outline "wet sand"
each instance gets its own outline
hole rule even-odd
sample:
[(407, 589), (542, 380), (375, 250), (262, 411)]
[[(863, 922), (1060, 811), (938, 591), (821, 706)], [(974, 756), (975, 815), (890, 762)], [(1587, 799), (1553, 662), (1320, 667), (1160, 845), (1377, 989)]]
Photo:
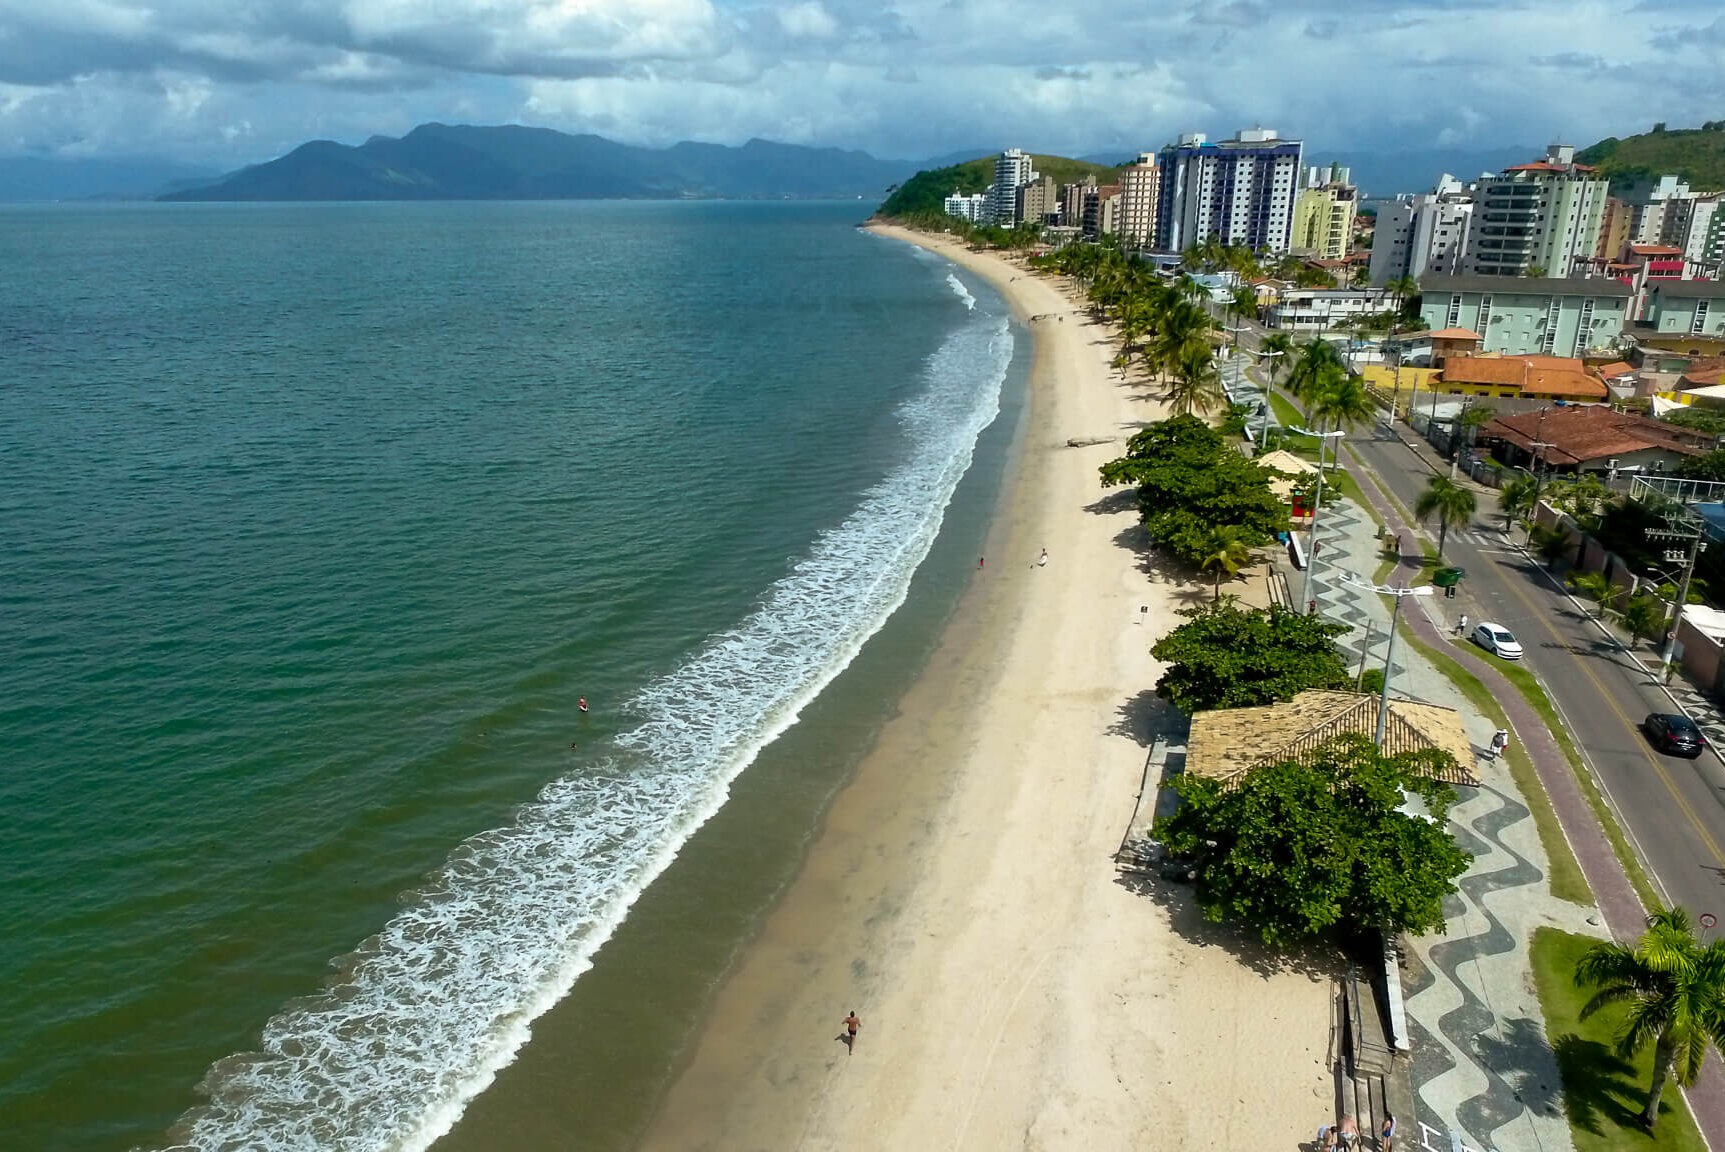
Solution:
[[(1108, 366), (1114, 343), (1049, 281), (943, 241), (882, 227), (881, 234), (933, 248), (992, 282), (1036, 338), (1026, 434), (987, 543), (987, 559), (925, 670), (830, 813), (803, 870), (717, 992), (701, 1038), (641, 1145), (654, 1150), (1124, 1148), (1199, 1142), (1213, 1147), (1288, 1148), (1307, 1140), (1329, 1113), (1329, 982), (1300, 970), (1271, 965), (1197, 918), (1181, 889), (1122, 876), (1112, 861), (1140, 787), (1154, 711), (1152, 641), (1177, 622), (1177, 608), (1208, 599), (1208, 588), (1155, 581), (1140, 568), (1132, 499), (1100, 488), (1097, 470), (1138, 426), (1163, 414), (1144, 389), (1124, 386)], [(854, 1053), (839, 1038), (850, 1009), (863, 1021)]]

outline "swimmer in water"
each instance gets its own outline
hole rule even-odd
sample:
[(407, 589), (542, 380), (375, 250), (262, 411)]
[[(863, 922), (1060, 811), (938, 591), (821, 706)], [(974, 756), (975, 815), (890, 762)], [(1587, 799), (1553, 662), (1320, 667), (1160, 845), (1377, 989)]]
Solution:
[(578, 708), (580, 712), (585, 713), (589, 711), (589, 706), (585, 696), (579, 698), (578, 703)]

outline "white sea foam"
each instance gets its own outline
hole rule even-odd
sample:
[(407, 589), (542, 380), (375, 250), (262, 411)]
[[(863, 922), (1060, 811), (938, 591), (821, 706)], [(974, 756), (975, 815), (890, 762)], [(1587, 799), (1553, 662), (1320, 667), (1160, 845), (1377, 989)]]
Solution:
[(608, 772), (555, 780), (509, 824), (461, 844), (425, 891), (341, 966), (344, 974), (328, 992), (284, 1009), (266, 1025), (260, 1050), (215, 1064), (203, 1082), (210, 1103), (182, 1117), (173, 1148), (209, 1150), (422, 1150), (446, 1132), (528, 1038), (531, 1022), (566, 994), (643, 889), (667, 866), (690, 835), (724, 804), (730, 783), (851, 660), (905, 598), (914, 570), (928, 553), (980, 433), (995, 417), (1013, 342), (1006, 319), (983, 312), (955, 276), (948, 279), (974, 312), (928, 361), (925, 389), (899, 411), (909, 447), (905, 463), (872, 489), (844, 522), (821, 535), (792, 573), (768, 589), (758, 610), (732, 631), (717, 636), (680, 669), (645, 688), (632, 704), (646, 720), (619, 740), (626, 748)]
[(949, 273), (946, 277), (946, 282), (965, 305), (968, 311), (974, 311), (976, 306), (976, 300), (966, 287), (955, 274)]

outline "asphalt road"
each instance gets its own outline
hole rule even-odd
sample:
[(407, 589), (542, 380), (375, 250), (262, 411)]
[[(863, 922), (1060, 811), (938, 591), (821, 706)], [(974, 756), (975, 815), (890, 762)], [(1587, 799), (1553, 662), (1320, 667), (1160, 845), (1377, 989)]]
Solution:
[[(1610, 799), (1629, 838), (1668, 901), (1725, 919), (1725, 766), (1711, 750), (1693, 762), (1655, 752), (1638, 728), (1648, 712), (1678, 710), (1649, 674), (1629, 658), (1559, 590), (1537, 562), (1508, 547), (1493, 499), (1480, 499), (1480, 516), (1466, 529), (1450, 532), (1444, 559), (1467, 570), (1457, 607), (1475, 623), (1490, 620), (1509, 628), (1524, 646), (1524, 661), (1543, 681), (1569, 732)], [(1406, 509), (1410, 510), (1432, 473), (1413, 449), (1382, 429), (1348, 437), (1348, 443)]]

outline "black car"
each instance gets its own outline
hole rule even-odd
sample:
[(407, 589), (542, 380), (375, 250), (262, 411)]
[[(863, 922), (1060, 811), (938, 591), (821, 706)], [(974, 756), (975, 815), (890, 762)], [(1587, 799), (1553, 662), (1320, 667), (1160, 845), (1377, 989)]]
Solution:
[(1663, 752), (1692, 759), (1700, 756), (1705, 748), (1705, 740), (1697, 727), (1686, 715), (1654, 713), (1647, 716), (1642, 724), (1643, 729), (1655, 747)]

